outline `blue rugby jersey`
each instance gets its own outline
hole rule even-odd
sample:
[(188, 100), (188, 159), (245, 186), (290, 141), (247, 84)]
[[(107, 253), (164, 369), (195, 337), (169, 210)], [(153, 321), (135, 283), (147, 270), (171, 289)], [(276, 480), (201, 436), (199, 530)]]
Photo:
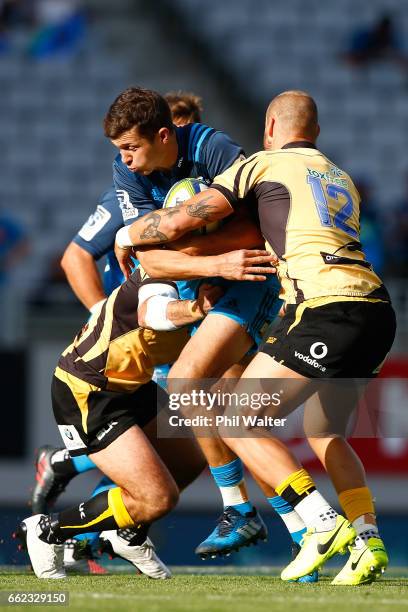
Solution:
[(104, 274), (104, 288), (107, 295), (123, 282), (123, 276), (113, 251), (113, 247), (117, 230), (125, 224), (130, 224), (137, 218), (161, 207), (170, 187), (183, 178), (199, 176), (210, 182), (219, 174), (231, 166), (243, 153), (243, 149), (226, 134), (202, 124), (189, 124), (189, 125), (175, 128), (179, 150), (177, 160), (172, 170), (168, 172), (154, 172), (147, 177), (131, 172), (121, 160), (118, 154), (113, 163), (114, 186), (101, 195), (96, 209), (75, 237), (73, 241), (89, 253), (97, 260), (103, 256), (107, 255), (107, 262)]
[(175, 128), (178, 145), (178, 156), (175, 164), (171, 170), (167, 172), (155, 171), (146, 176), (131, 171), (122, 161), (119, 154), (113, 162), (113, 178), (122, 212), (124, 224), (131, 224), (136, 218), (162, 207), (165, 198), (170, 188), (181, 179), (189, 177), (202, 177), (206, 182), (211, 183), (218, 173), (230, 167), (239, 157), (244, 155), (242, 148), (237, 144), (225, 133), (214, 129), (203, 124), (196, 123)]
[(106, 264), (103, 277), (105, 293), (108, 295), (123, 282), (124, 278), (114, 253), (112, 249), (114, 244), (116, 232), (123, 226), (123, 221), (120, 207), (114, 186), (100, 196), (96, 209), (79, 231), (72, 241), (91, 254), (96, 261), (106, 254)]

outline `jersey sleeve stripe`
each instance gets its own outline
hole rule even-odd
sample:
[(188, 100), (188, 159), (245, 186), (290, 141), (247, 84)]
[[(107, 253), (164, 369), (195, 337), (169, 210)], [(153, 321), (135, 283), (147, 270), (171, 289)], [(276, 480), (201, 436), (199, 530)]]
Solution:
[(202, 134), (197, 144), (194, 156), (194, 161), (197, 162), (199, 161), (199, 155), (200, 149), (204, 140), (206, 136), (215, 131), (213, 128), (208, 127)]
[(200, 131), (200, 128), (203, 126), (200, 124), (193, 124), (193, 125), (190, 131), (189, 140), (189, 144), (188, 155), (189, 159), (192, 159), (193, 153), (193, 148), (195, 144), (197, 135), (199, 135)]

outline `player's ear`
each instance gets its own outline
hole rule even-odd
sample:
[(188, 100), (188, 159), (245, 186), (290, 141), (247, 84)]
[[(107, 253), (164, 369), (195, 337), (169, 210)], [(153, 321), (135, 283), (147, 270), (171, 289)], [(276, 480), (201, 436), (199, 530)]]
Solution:
[(159, 129), (158, 134), (160, 140), (163, 144), (167, 143), (169, 139), (170, 133), (169, 129), (167, 127), (163, 127)]
[(320, 126), (321, 125), (317, 124), (316, 129), (316, 139), (317, 139), (320, 133)]
[(273, 138), (274, 130), (275, 119), (271, 116), (266, 118), (264, 137), (264, 148), (266, 149), (270, 148), (267, 146), (272, 142)]

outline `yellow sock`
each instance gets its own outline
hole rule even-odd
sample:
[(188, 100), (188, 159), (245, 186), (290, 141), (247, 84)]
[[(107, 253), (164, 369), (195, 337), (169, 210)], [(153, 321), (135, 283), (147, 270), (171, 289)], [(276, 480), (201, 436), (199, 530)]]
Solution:
[(350, 523), (352, 523), (359, 517), (366, 514), (375, 514), (375, 511), (371, 493), (368, 487), (361, 487), (359, 488), (351, 489), (341, 492), (338, 496), (340, 504), (344, 511), (346, 516)]
[(293, 506), (316, 489), (315, 485), (313, 480), (306, 470), (303, 468), (291, 474), (275, 488), (276, 492), (284, 499)]
[(57, 515), (57, 524), (54, 529), (57, 533), (57, 537), (63, 536), (65, 538), (72, 537), (76, 534), (97, 531), (112, 530), (136, 526), (128, 512), (122, 498), (122, 491), (118, 486), (104, 491), (74, 507), (63, 511)]
[(122, 493), (120, 487), (115, 487), (108, 490), (108, 504), (114, 518), (119, 528), (131, 527), (135, 525), (135, 523), (129, 514), (126, 508), (122, 498)]

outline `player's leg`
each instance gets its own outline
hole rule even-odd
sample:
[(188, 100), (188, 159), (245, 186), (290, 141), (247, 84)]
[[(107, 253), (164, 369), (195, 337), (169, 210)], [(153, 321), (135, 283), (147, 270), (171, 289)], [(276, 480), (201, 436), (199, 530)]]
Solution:
[[(103, 551), (104, 540), (100, 540), (100, 532), (88, 532), (79, 534), (65, 541), (64, 546), (64, 568), (68, 571), (95, 574), (106, 574), (107, 570), (100, 564), (98, 558)], [(103, 476), (94, 489), (91, 496), (93, 497), (104, 491), (114, 487), (115, 485), (108, 477)], [(85, 455), (81, 455), (81, 460), (84, 456)], [(40, 514), (47, 514), (45, 512)], [(95, 468), (95, 464), (92, 462)]]
[(171, 475), (141, 429), (134, 424), (116, 438), (105, 448), (91, 455), (96, 465), (116, 483), (116, 487), (106, 490), (74, 507), (52, 515), (36, 515), (24, 520), (27, 531), (27, 547), (33, 567), (38, 577), (63, 577), (61, 551), (63, 542), (72, 536), (89, 531), (113, 530), (134, 527), (140, 523), (149, 523), (169, 512), (178, 501), (178, 488)]
[[(35, 463), (36, 473), (35, 477), (36, 481), (31, 496), (31, 502), (32, 514), (44, 514), (48, 513), (59, 497), (64, 491), (73, 478), (79, 474), (96, 468), (95, 464), (87, 455), (83, 455), (71, 457), (67, 449), (44, 445), (37, 450)], [(99, 537), (97, 533), (87, 533), (66, 541), (64, 553), (64, 566), (68, 569), (75, 571), (94, 573), (98, 574), (107, 572), (97, 563), (94, 549)], [(99, 483), (92, 494), (96, 494), (100, 488)], [(104, 477), (101, 482), (106, 485)]]
[(371, 582), (385, 570), (388, 564), (388, 556), (379, 534), (371, 491), (368, 487), (364, 467), (359, 457), (345, 438), (349, 421), (356, 417), (353, 414), (364, 391), (364, 385), (350, 382), (346, 384), (324, 387), (306, 403), (304, 422), (306, 435), (312, 448), (331, 478), (346, 516), (356, 530), (357, 538), (350, 548), (350, 558), (340, 573), (334, 579), (333, 584), (356, 585)]
[[(310, 573), (318, 568), (329, 558), (344, 548), (355, 536), (355, 532), (351, 525), (332, 508), (316, 489), (311, 477), (301, 466), (282, 442), (261, 432), (262, 437), (255, 437), (255, 433), (239, 438), (230, 438), (227, 431), (224, 439), (250, 469), (274, 488), (278, 494), (294, 508), (306, 525), (307, 531), (304, 537), (304, 544), (297, 557), (282, 573), (283, 580), (293, 580)], [(235, 389), (235, 393), (262, 392), (266, 391), (259, 379), (279, 379), (280, 384), (285, 377), (296, 381), (296, 385), (288, 385), (287, 392), (276, 414), (287, 414), (314, 392), (315, 386), (311, 380), (278, 363), (265, 353), (257, 353)]]
[(70, 481), (79, 474), (95, 468), (95, 464), (85, 454), (78, 457), (71, 457), (68, 451), (64, 448), (58, 448), (48, 445), (44, 445), (39, 448), (36, 454), (35, 464), (36, 472), (35, 478), (36, 480), (31, 497), (31, 505), (33, 514), (47, 512), (52, 505), (54, 505), (59, 495), (63, 492)]
[[(88, 452), (94, 457), (102, 457), (117, 444), (116, 440), (127, 432), (130, 428), (143, 427), (157, 415), (158, 389), (154, 382), (143, 385), (133, 393), (121, 393), (97, 390), (86, 382), (74, 377), (68, 377), (64, 381), (54, 376), (52, 386), (52, 399), (54, 414), (63, 439), (73, 456)], [(116, 501), (123, 506), (125, 519), (130, 516), (123, 504), (120, 489), (117, 487), (101, 492), (89, 501), (91, 511), (101, 503)], [(114, 521), (102, 522), (98, 519), (87, 529), (78, 529), (78, 533), (108, 529), (115, 527)], [(141, 429), (138, 428), (139, 436), (146, 444), (162, 467), (162, 462)], [(150, 493), (155, 491), (151, 477), (149, 488), (144, 497), (150, 507), (152, 506)], [(178, 489), (166, 467), (164, 473), (173, 485), (178, 496)], [(159, 490), (158, 504), (166, 504), (166, 498)], [(168, 571), (162, 571), (162, 575), (153, 577), (168, 577)], [(155, 557), (154, 552), (150, 546), (149, 557)], [(27, 541), (29, 545), (30, 529), (27, 529)], [(156, 569), (161, 564), (157, 558)], [(125, 473), (119, 465), (119, 472)], [(125, 455), (123, 462), (128, 461)], [(130, 527), (125, 523), (122, 527)], [(133, 443), (137, 452), (138, 447)], [(110, 469), (114, 466), (113, 460)], [(132, 470), (133, 476), (136, 470)], [(162, 473), (158, 469), (157, 474)], [(143, 520), (143, 508), (141, 510)]]
[[(225, 554), (238, 549), (245, 544), (266, 537), (266, 529), (262, 521), (249, 499), (244, 479), (242, 462), (225, 444), (215, 431), (213, 437), (196, 437), (209, 465), (211, 473), (223, 497), (224, 512), (215, 530), (195, 550), (202, 558), (218, 554)], [(253, 345), (253, 340), (244, 327), (238, 322), (221, 314), (214, 314), (205, 319), (184, 348), (175, 364), (171, 368), (168, 379), (169, 393), (190, 393), (195, 387), (195, 381), (210, 378), (219, 378), (234, 364), (238, 363)], [(248, 531), (240, 529), (248, 523), (249, 527)]]
[(206, 460), (197, 442), (191, 429), (187, 428), (178, 431), (178, 435), (183, 435), (183, 437), (171, 438), (162, 437), (158, 436), (158, 420), (162, 417), (158, 414), (158, 418), (153, 420), (143, 428), (143, 431), (169, 471), (174, 479), (180, 492), (190, 485), (202, 472), (205, 468), (207, 464)]
[[(275, 490), (255, 474), (252, 474), (252, 476), (264, 494), (268, 502), (281, 519), (288, 531), (292, 541), (292, 558), (296, 557), (300, 549), (300, 545), (306, 530), (306, 526), (301, 518), (292, 507), (282, 498), (277, 494)], [(239, 380), (252, 358), (251, 356), (247, 355), (241, 361), (241, 363), (233, 365), (228, 371), (223, 374), (222, 379), (231, 379), (235, 381)], [(316, 582), (318, 579), (318, 571), (300, 578), (298, 582)]]

